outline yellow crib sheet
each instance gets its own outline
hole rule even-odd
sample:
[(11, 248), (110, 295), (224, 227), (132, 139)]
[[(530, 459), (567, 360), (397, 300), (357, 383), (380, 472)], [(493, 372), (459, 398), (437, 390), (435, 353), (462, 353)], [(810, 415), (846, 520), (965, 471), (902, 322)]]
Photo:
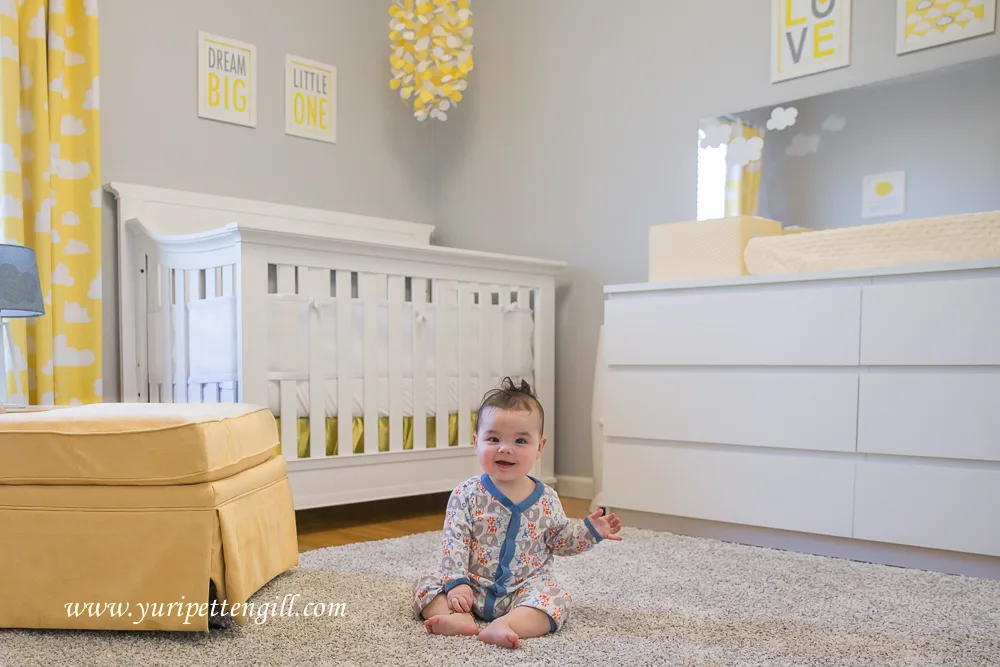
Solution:
[[(306, 417), (298, 417), (296, 426), (297, 436), (297, 454), (299, 458), (308, 458), (311, 454), (310, 418)], [(337, 456), (339, 451), (338, 417), (327, 417), (325, 425), (326, 447), (326, 456)], [(365, 426), (363, 417), (352, 417), (352, 450), (354, 454), (363, 454)], [(378, 421), (378, 452), (389, 452), (389, 417), (380, 417)], [(403, 451), (414, 449), (414, 417), (403, 416)], [(436, 416), (426, 416), (426, 448), (437, 448)], [(458, 446), (458, 413), (451, 413), (448, 417), (448, 447)], [(476, 412), (470, 414), (471, 433), (475, 430), (477, 422)], [(280, 417), (275, 417), (280, 434)], [(281, 452), (280, 442), (275, 451)]]

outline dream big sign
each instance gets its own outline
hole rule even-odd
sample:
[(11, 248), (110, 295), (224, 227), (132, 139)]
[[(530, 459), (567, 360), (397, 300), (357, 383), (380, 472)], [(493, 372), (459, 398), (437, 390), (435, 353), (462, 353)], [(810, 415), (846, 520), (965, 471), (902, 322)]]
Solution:
[(235, 40), (199, 32), (198, 100), (200, 117), (256, 128), (257, 118), (257, 59), (255, 46)]
[(772, 0), (771, 31), (771, 81), (776, 82), (829, 70), (850, 65), (851, 0)]

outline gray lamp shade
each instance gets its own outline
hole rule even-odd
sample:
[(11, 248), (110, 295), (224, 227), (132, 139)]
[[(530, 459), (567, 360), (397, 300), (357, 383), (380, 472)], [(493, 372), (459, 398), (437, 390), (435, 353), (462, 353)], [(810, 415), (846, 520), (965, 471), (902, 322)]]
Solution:
[(43, 316), (45, 312), (35, 254), (32, 249), (18, 245), (0, 244), (0, 318), (22, 318)]

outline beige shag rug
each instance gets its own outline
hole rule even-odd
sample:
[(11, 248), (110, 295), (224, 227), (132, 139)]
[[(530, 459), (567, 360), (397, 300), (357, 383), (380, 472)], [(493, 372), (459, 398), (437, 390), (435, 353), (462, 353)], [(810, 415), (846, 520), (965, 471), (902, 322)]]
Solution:
[(623, 542), (602, 544), (588, 553), (558, 560), (558, 576), (575, 595), (575, 608), (567, 627), (557, 635), (523, 641), (516, 652), (488, 646), (473, 638), (428, 636), (409, 610), (412, 579), (435, 564), (440, 541), (437, 532), (303, 553), (301, 567), (274, 580), (253, 599), (258, 605), (272, 601), (279, 610), (286, 595), (299, 594), (292, 611), (301, 611), (306, 603), (342, 604), (342, 617), (277, 617), (200, 634), (0, 631), (0, 664), (5, 667), (98, 665), (135, 666), (225, 665), (239, 667), (310, 665), (325, 666), (565, 665), (752, 666), (1000, 666), (1000, 582), (935, 574), (783, 552), (626, 528)]

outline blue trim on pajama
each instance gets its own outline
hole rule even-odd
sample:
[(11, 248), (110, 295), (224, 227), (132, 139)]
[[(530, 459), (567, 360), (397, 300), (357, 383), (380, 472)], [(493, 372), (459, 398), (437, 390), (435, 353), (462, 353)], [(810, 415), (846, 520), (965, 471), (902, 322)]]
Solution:
[(516, 542), (520, 529), (523, 512), (537, 502), (544, 492), (544, 485), (541, 481), (529, 476), (535, 482), (535, 489), (532, 494), (519, 504), (515, 505), (510, 499), (497, 488), (487, 473), (482, 473), (480, 480), (489, 493), (511, 512), (511, 517), (501, 550), (498, 566), (494, 574), (494, 583), (487, 593), (484, 611), (484, 618), (489, 621), (494, 620), (495, 605), (497, 598), (507, 595), (507, 589), (504, 584), (513, 576), (510, 566), (516, 547)]

